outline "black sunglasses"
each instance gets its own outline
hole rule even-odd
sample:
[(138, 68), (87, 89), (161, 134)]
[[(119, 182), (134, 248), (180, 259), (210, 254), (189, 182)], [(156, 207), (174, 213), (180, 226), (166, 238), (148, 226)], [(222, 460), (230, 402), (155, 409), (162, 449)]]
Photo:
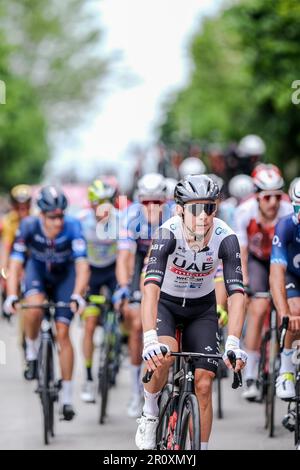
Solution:
[(58, 219), (60, 220), (64, 219), (64, 213), (60, 213), (62, 214), (45, 214), (46, 218), (52, 220)]
[(186, 204), (185, 206), (192, 215), (195, 216), (195, 217), (200, 215), (203, 211), (209, 216), (213, 214), (213, 213), (216, 209), (216, 204), (214, 203), (194, 203), (190, 204)]
[(277, 194), (273, 194), (275, 195), (269, 194), (266, 195), (266, 194), (261, 196), (262, 199), (268, 202), (272, 199), (271, 198), (275, 197), (277, 201), (277, 202), (281, 200), (282, 196), (283, 195)]

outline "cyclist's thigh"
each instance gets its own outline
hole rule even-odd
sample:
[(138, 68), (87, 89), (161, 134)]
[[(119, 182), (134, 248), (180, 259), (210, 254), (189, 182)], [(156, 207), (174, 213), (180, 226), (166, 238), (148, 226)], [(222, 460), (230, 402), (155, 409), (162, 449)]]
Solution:
[(269, 262), (263, 262), (259, 260), (251, 255), (249, 255), (248, 260), (249, 285), (251, 290), (254, 294), (261, 293), (265, 293), (269, 291)]
[[(27, 303), (28, 299), (36, 295), (41, 295), (45, 296), (46, 289), (45, 286), (45, 270), (42, 264), (36, 261), (29, 259), (26, 264), (24, 276), (24, 295)], [(33, 301), (30, 302), (33, 303)]]
[[(184, 325), (183, 338), (183, 342), (182, 346), (184, 351), (212, 354), (219, 354), (218, 331), (218, 321), (216, 311), (216, 304), (211, 304), (205, 311), (201, 311), (198, 307), (193, 307), (194, 310), (198, 309), (199, 313), (191, 318), (187, 318)], [(218, 362), (214, 359), (209, 359), (199, 358), (194, 361), (196, 369), (202, 369), (216, 373), (218, 366)]]
[(178, 306), (174, 303), (164, 299), (160, 299), (158, 305), (157, 325), (156, 330), (157, 328), (157, 334), (159, 338), (164, 337), (169, 337), (176, 338), (176, 333), (177, 317), (175, 312)]
[[(73, 263), (69, 263), (71, 264), (66, 265), (65, 273), (64, 277), (60, 275), (52, 279), (53, 297), (54, 302), (70, 302), (70, 298), (73, 292), (74, 288), (76, 275), (75, 271), (75, 267)], [(57, 308), (55, 315), (55, 321), (62, 323), (68, 326), (71, 322), (74, 315), (70, 308)]]

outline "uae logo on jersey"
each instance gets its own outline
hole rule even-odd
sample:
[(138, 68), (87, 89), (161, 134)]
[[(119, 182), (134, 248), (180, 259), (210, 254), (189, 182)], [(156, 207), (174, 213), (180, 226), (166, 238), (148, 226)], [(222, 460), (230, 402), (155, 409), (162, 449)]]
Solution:
[(203, 261), (201, 266), (198, 266), (196, 262), (193, 262), (189, 264), (188, 263), (186, 259), (182, 260), (180, 260), (176, 257), (173, 262), (173, 263), (179, 270), (183, 270), (188, 273), (192, 272), (196, 274), (199, 273), (200, 275), (204, 274), (208, 271), (212, 271), (211, 270), (213, 266), (213, 261), (208, 261), (204, 262)]

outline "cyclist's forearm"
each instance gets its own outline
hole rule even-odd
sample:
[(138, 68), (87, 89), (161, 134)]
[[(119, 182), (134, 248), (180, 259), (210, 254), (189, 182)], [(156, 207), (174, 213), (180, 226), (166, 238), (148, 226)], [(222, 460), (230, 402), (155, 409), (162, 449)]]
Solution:
[(240, 339), (242, 332), (242, 330), (245, 318), (245, 304), (244, 295), (240, 293), (235, 293), (228, 298), (228, 335), (233, 335)]
[(241, 253), (241, 261), (244, 284), (248, 284), (249, 280), (248, 269), (248, 251), (247, 247), (243, 246), (240, 247)]
[(142, 319), (143, 331), (145, 332), (151, 330), (156, 330), (157, 313), (159, 296), (160, 294), (160, 288), (153, 284), (149, 284), (145, 286), (141, 305)]
[(289, 306), (287, 300), (285, 284), (285, 266), (278, 264), (271, 264), (270, 273), (270, 288), (274, 304), (277, 311), (281, 316), (286, 316), (290, 315), (290, 311)]
[(76, 272), (76, 276), (75, 283), (73, 291), (74, 294), (83, 295), (85, 294), (88, 286), (90, 274), (90, 271), (88, 263), (85, 259), (80, 261), (76, 262), (75, 267)]
[(15, 260), (10, 260), (9, 265), (9, 275), (7, 281), (7, 296), (14, 295), (18, 295), (19, 289), (20, 280), (23, 268), (23, 263), (19, 261)]
[(130, 281), (131, 277), (131, 259), (132, 255), (130, 251), (128, 250), (120, 250), (118, 253), (117, 257), (116, 270), (116, 275), (117, 281), (119, 286), (124, 287), (128, 285)]
[(6, 272), (8, 269), (9, 262), (9, 258), (12, 246), (9, 244), (5, 242), (3, 242), (0, 258), (0, 264), (1, 270), (3, 270)]

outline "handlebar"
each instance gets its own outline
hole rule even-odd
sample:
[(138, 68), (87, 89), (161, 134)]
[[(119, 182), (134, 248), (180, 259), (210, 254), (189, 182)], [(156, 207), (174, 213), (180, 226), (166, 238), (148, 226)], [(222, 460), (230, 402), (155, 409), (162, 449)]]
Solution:
[[(222, 356), (218, 354), (193, 353), (191, 352), (170, 352), (171, 356), (197, 358), (209, 358), (218, 360), (222, 360)], [(242, 376), (241, 371), (233, 373), (233, 379), (232, 388), (235, 389), (242, 386)], [(229, 350), (227, 356), (234, 370), (236, 366), (236, 356), (234, 351)], [(144, 384), (145, 383), (149, 383), (154, 373), (153, 369), (152, 371), (147, 370), (142, 380)], [(164, 346), (161, 346), (161, 352), (164, 357), (168, 351)]]
[(64, 308), (69, 309), (70, 307), (70, 303), (62, 302), (64, 301), (61, 301), (57, 302), (48, 302), (37, 304), (22, 304), (24, 303), (19, 304), (19, 308), (22, 309), (30, 309), (34, 308), (38, 309), (42, 309), (46, 310), (52, 308)]

